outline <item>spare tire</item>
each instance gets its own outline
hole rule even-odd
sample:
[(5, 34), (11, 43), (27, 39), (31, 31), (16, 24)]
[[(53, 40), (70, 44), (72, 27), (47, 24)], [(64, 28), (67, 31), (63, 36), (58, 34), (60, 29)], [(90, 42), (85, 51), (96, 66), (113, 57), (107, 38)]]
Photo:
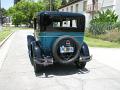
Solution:
[(62, 36), (56, 40), (53, 45), (52, 51), (54, 59), (60, 63), (65, 64), (73, 62), (79, 57), (80, 53), (80, 45), (79, 44), (73, 37), (69, 36)]

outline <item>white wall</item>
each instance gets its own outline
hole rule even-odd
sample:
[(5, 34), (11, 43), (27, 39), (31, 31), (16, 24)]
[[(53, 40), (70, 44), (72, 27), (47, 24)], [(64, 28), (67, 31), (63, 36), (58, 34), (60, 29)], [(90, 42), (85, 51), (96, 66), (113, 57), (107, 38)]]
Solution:
[[(73, 6), (73, 11), (74, 13), (81, 13), (84, 14), (86, 16), (86, 27), (88, 27), (89, 26), (89, 22), (91, 17), (90, 14), (89, 14), (83, 11), (83, 1), (80, 1), (63, 8), (62, 8), (59, 11), (62, 11), (62, 9), (64, 9), (64, 12), (71, 12), (71, 8)], [(76, 6), (78, 4), (78, 12), (76, 12)], [(68, 8), (68, 9), (67, 9)], [(68, 10), (68, 11), (67, 11)]]
[[(116, 14), (118, 14), (119, 15), (119, 20), (120, 20), (120, 0), (98, 0), (98, 2), (101, 6), (100, 7), (101, 7), (101, 10), (104, 10), (104, 11), (108, 9), (115, 10)], [(71, 12), (71, 6), (73, 6), (73, 12), (76, 12), (76, 4), (80, 5), (78, 6), (79, 8), (78, 8), (78, 13), (81, 13), (84, 14), (86, 16), (86, 27), (88, 27), (89, 26), (89, 23), (92, 17), (90, 13), (86, 13), (85, 11), (83, 11), (83, 1), (79, 1), (80, 2), (75, 3), (61, 9), (59, 11), (62, 11), (62, 9), (64, 9), (64, 12)], [(89, 5), (92, 4), (92, 0), (87, 0), (87, 5)], [(68, 8), (68, 9), (67, 9)], [(68, 10), (68, 11), (67, 11)]]
[(119, 21), (120, 19), (120, 0), (100, 0), (98, 1), (102, 1), (103, 5), (102, 6), (102, 10), (104, 10), (104, 11), (108, 9), (115, 10), (115, 12), (118, 16)]
[(120, 20), (120, 0), (116, 0), (116, 4), (115, 9), (116, 14), (119, 15), (119, 22)]
[[(61, 8), (59, 11), (62, 11), (62, 9), (64, 9), (64, 12), (71, 12), (71, 7), (73, 6), (73, 12), (76, 12), (76, 4), (78, 4), (78, 13), (83, 13), (83, 1), (80, 1), (80, 2), (75, 3), (63, 8)], [(67, 8), (69, 8), (67, 9)], [(68, 11), (67, 11), (68, 10)]]
[(99, 0), (99, 1), (102, 5), (102, 7), (113, 6), (114, 4), (114, 0)]

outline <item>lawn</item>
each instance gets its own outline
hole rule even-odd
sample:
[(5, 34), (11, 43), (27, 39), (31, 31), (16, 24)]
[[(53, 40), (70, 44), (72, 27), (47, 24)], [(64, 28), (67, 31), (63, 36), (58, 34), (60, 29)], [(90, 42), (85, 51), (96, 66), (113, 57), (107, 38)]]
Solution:
[(9, 35), (14, 31), (8, 30), (2, 30), (4, 31), (0, 31), (0, 42), (1, 42)]
[[(114, 43), (114, 42), (104, 41), (105, 40), (95, 39), (95, 38), (85, 37), (84, 40), (90, 47), (107, 47), (107, 48), (120, 48), (120, 43)], [(5, 38), (12, 33), (13, 31), (16, 31), (12, 29), (12, 30), (8, 28), (4, 28), (4, 30), (3, 31), (0, 31), (0, 42), (3, 41)], [(20, 28), (13, 28), (17, 30), (21, 30)], [(29, 31), (30, 29), (28, 29)], [(23, 29), (22, 29), (23, 30)], [(27, 30), (27, 29), (26, 30)]]
[(9, 35), (13, 32), (17, 30), (34, 30), (30, 28), (26, 28), (14, 27), (3, 27), (2, 29), (4, 30), (0, 31), (0, 42), (1, 42)]
[(90, 47), (101, 47), (114, 48), (120, 48), (120, 44), (118, 43), (111, 42), (107, 41), (99, 40), (101, 39), (96, 39), (88, 37), (85, 37), (84, 40)]

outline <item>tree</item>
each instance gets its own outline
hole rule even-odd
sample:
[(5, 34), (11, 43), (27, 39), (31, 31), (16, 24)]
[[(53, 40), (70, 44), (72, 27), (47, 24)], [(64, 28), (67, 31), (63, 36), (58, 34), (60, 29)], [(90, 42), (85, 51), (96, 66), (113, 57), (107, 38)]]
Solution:
[(12, 21), (13, 21), (13, 25), (14, 23), (16, 27), (17, 26), (23, 23), (26, 17), (22, 12), (18, 11), (19, 12), (14, 13)]
[[(50, 9), (53, 11), (58, 10), (58, 9), (61, 5), (61, 0), (43, 0), (44, 9), (50, 11)], [(40, 1), (41, 1), (42, 0), (40, 0)]]
[(7, 11), (3, 8), (1, 8), (0, 11), (0, 20), (2, 25), (4, 22), (4, 18), (6, 17), (7, 13)]
[(13, 25), (14, 24), (17, 26), (21, 24), (24, 24), (32, 26), (32, 22), (34, 14), (37, 12), (44, 10), (43, 4), (41, 2), (37, 3), (38, 2), (34, 2), (31, 0), (21, 0), (21, 1), (17, 3), (17, 4), (12, 7), (7, 11), (9, 16), (12, 16)]
[(66, 0), (62, 0), (61, 6), (62, 5), (66, 5), (67, 3), (67, 1)]
[(58, 10), (61, 5), (61, 0), (55, 0), (54, 5), (54, 10)]
[[(13, 25), (14, 24), (17, 26), (21, 24), (25, 24), (31, 26), (32, 26), (33, 17), (36, 12), (44, 11), (45, 10), (49, 10), (50, 6), (49, 8), (50, 1), (49, 3), (50, 0), (42, 0), (44, 1), (38, 0), (38, 2), (34, 2), (34, 0), (22, 0), (16, 4), (7, 11), (7, 14), (10, 16), (12, 16)], [(61, 0), (51, 0), (52, 2), (51, 1), (52, 6), (51, 4), (52, 7), (52, 10), (56, 10), (60, 7), (61, 3)]]
[(2, 16), (6, 16), (7, 15), (7, 11), (3, 8), (1, 8), (0, 11), (2, 15)]

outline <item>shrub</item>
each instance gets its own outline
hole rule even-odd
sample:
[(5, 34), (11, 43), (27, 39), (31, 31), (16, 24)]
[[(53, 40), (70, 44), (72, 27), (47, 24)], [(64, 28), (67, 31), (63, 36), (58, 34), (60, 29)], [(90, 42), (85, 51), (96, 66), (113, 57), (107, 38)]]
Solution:
[(106, 33), (98, 35), (94, 35), (90, 32), (88, 31), (90, 30), (86, 30), (85, 35), (86, 37), (90, 37), (103, 40), (107, 41), (120, 43), (120, 33), (118, 29), (116, 28), (117, 29), (113, 29), (109, 31), (106, 31)]
[[(115, 11), (112, 11), (108, 9), (108, 10), (100, 12), (98, 12), (98, 16), (97, 16), (93, 19), (90, 21), (90, 32), (95, 35), (105, 34), (108, 30), (110, 30), (114, 28), (114, 24), (115, 24), (118, 18), (118, 15), (115, 14)], [(116, 26), (118, 26), (117, 24)]]
[(117, 28), (119, 32), (120, 30), (120, 21), (114, 24), (114, 28)]
[(105, 34), (99, 36), (100, 39), (112, 42), (116, 42), (120, 43), (120, 32), (116, 31), (118, 30), (114, 30), (109, 32), (108, 32)]

